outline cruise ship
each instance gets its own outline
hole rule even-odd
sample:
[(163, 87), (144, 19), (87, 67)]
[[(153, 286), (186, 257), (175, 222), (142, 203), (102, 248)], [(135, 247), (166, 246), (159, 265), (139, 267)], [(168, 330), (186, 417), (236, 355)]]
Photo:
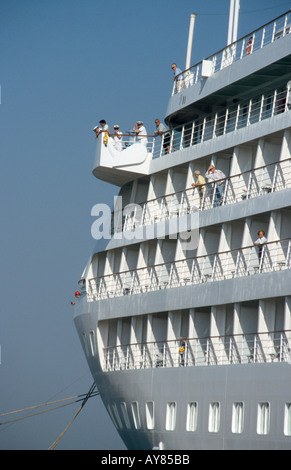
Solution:
[[(119, 186), (120, 190), (113, 204), (96, 204), (92, 210), (92, 235), (96, 240), (96, 247), (80, 279), (74, 309), (74, 321), (91, 372), (103, 402), (120, 436), (129, 450), (232, 450), (291, 449), (291, 114), (291, 16), (288, 12), (237, 40), (239, 1), (230, 0), (228, 41), (225, 48), (193, 66), (189, 64), (175, 78), (164, 121), (166, 130), (154, 135), (123, 134), (119, 148), (115, 144), (116, 135), (101, 131), (96, 140), (96, 153), (92, 172), (97, 179)], [(195, 15), (190, 15), (189, 42), (193, 33)]]

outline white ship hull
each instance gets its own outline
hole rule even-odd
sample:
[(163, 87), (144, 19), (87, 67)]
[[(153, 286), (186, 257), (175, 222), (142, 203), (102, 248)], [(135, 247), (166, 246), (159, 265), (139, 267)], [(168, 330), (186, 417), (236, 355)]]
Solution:
[[(290, 14), (286, 14), (208, 59), (208, 72), (199, 64), (184, 75), (182, 88), (175, 83), (166, 118), (170, 136), (170, 153), (165, 155), (161, 137), (149, 139), (147, 149), (140, 143), (127, 144), (119, 160), (111, 139), (98, 138), (93, 173), (98, 178), (121, 186), (120, 197), (116, 202), (112, 223), (99, 241), (80, 282), (82, 295), (76, 302), (74, 320), (92, 375), (113, 423), (128, 449), (198, 450), (203, 449), (291, 449), (291, 120), (288, 82), (291, 70)], [(221, 195), (217, 191), (217, 184), (206, 181), (202, 192), (192, 186), (196, 169), (203, 175), (211, 164), (224, 172)], [(266, 241), (259, 247), (254, 245), (258, 230), (266, 233)], [(98, 219), (92, 234), (102, 225)]]

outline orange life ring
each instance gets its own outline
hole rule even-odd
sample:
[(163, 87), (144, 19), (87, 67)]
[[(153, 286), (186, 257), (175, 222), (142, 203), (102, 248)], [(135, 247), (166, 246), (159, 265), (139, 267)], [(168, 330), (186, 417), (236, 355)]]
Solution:
[(251, 54), (252, 50), (253, 41), (253, 37), (251, 37), (248, 41), (246, 48), (246, 55), (247, 55)]

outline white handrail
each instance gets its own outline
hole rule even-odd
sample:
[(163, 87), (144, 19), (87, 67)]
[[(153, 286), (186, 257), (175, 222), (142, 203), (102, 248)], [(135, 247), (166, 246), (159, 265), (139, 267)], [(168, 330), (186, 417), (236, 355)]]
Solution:
[[(222, 196), (218, 201), (216, 191), (216, 185), (213, 183), (206, 183), (203, 187), (202, 191), (197, 188), (191, 188), (137, 204), (132, 204), (125, 210), (123, 215), (123, 210), (113, 218), (112, 233), (120, 231), (134, 230), (136, 227), (144, 226), (194, 212), (212, 209), (218, 205), (222, 206), (237, 203), (273, 192), (277, 192), (291, 187), (291, 158), (289, 158), (251, 170), (231, 176), (223, 180), (223, 191)], [(124, 214), (123, 223), (119, 223), (114, 228), (114, 219), (119, 220)]]
[(261, 246), (261, 251), (252, 245), (244, 248), (215, 253), (146, 267), (107, 275), (87, 280), (87, 293), (88, 301), (104, 300), (110, 298), (139, 294), (166, 289), (184, 286), (227, 280), (270, 272), (282, 271), (291, 268), (290, 251), (291, 239), (285, 239), (266, 243)]
[(184, 351), (180, 349), (182, 340), (169, 340), (146, 343), (138, 343), (108, 347), (103, 348), (103, 371), (131, 370), (135, 369), (167, 367), (194, 367), (200, 366), (238, 364), (259, 363), (290, 362), (291, 356), (291, 330), (281, 331), (242, 334), (199, 338), (191, 338), (184, 341)]

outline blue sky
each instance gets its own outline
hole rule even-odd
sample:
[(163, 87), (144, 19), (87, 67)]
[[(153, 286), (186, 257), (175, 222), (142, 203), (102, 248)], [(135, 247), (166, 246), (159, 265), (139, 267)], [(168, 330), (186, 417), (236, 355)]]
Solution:
[[(155, 117), (163, 119), (172, 87), (171, 63), (175, 61), (182, 70), (185, 65), (190, 13), (197, 13), (191, 63), (195, 63), (224, 47), (227, 39), (229, 0), (149, 0), (142, 2), (129, 0), (0, 0), (0, 77), (1, 93), (0, 116), (1, 206), (0, 256), (1, 268), (0, 333), (1, 356), (0, 375), (0, 414), (57, 399), (87, 392), (93, 381), (83, 355), (73, 322), (73, 310), (70, 304), (78, 281), (95, 243), (91, 236), (91, 208), (97, 203), (112, 203), (118, 188), (95, 179), (91, 174), (96, 142), (91, 129), (103, 118), (111, 125), (119, 123), (121, 130), (126, 132), (138, 120), (143, 120), (149, 133), (153, 133)], [(47, 449), (70, 422), (78, 407), (73, 405), (61, 409), (0, 427), (0, 449)], [(100, 399), (96, 397), (90, 400), (59, 444), (57, 449), (125, 449), (123, 444), (105, 411)], [(287, 11), (291, 3), (281, 0), (241, 0), (238, 37), (242, 36)]]

